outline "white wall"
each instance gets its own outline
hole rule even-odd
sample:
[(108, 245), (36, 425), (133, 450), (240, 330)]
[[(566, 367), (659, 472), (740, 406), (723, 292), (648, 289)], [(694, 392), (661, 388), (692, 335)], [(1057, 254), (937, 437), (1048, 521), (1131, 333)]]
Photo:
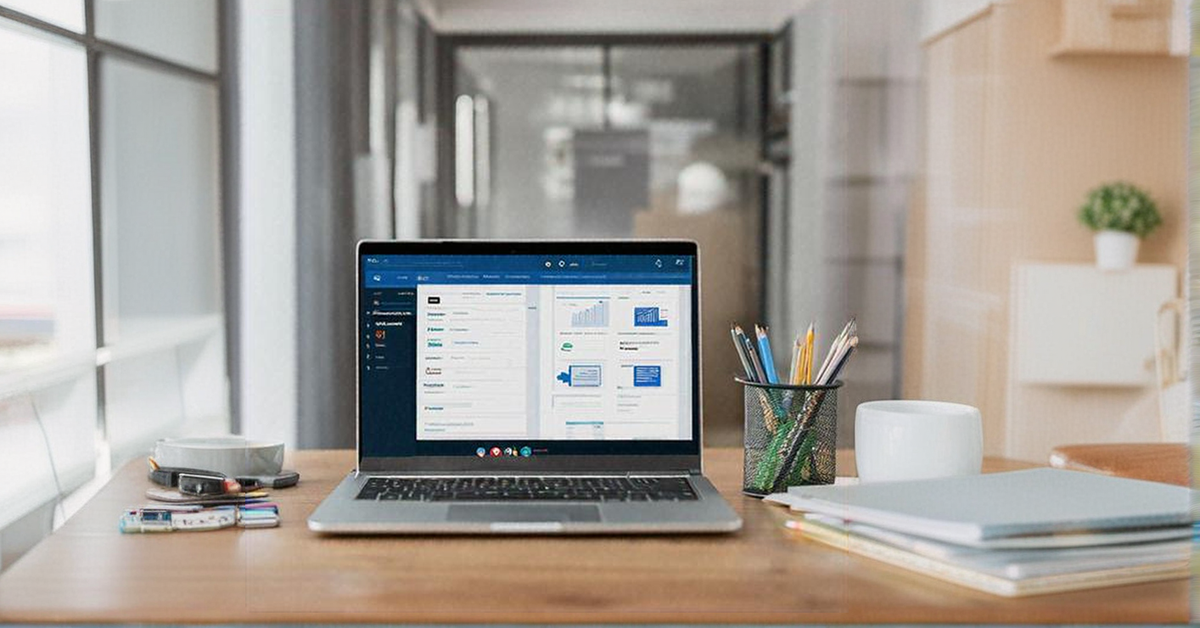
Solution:
[(846, 387), (839, 393), (839, 446), (852, 446), (854, 410), (859, 402), (892, 398), (898, 395), (902, 301), (903, 232), (919, 150), (921, 61), (918, 37), (922, 12), (917, 0), (818, 0), (797, 13), (792, 20), (791, 177), (790, 215), (787, 220), (768, 220), (767, 228), (772, 251), (784, 250), (786, 258), (768, 263), (768, 286), (778, 288), (770, 276), (785, 269), (787, 285), (768, 295), (768, 322), (785, 337), (794, 337), (815, 321), (818, 350), (823, 352), (850, 316), (856, 317), (861, 343), (845, 374)]
[(923, 5), (921, 31), (921, 39), (929, 39), (953, 28), (994, 4), (998, 0), (924, 0)]
[(239, 280), (241, 431), (246, 437), (282, 440), (294, 448), (297, 436), (297, 300), (295, 170), (293, 3), (289, 0), (240, 0), (238, 76), (241, 104), (239, 125), (241, 154), (239, 202), (241, 271)]

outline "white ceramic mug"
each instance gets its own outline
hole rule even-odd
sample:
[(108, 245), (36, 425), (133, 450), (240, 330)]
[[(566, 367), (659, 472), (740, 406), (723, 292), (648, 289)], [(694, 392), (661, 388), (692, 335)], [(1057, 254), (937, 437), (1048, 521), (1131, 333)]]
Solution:
[(879, 482), (933, 478), (980, 473), (982, 464), (982, 424), (980, 410), (971, 406), (948, 402), (909, 400), (863, 402), (857, 407), (855, 425), (855, 458), (859, 479), (863, 482)]

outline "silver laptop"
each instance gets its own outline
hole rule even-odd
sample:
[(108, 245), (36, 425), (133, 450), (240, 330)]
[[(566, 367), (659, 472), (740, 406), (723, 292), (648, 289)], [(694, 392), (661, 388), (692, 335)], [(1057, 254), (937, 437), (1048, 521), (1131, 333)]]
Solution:
[(616, 533), (727, 532), (739, 529), (742, 521), (701, 473), (701, 428), (698, 254), (694, 241), (473, 241), (361, 242), (358, 247), (358, 465), (309, 517), (309, 528), (320, 533)]

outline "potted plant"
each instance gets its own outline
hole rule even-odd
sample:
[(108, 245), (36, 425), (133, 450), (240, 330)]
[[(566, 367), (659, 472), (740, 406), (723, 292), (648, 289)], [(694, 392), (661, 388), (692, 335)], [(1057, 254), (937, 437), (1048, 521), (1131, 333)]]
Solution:
[(1121, 270), (1131, 268), (1136, 261), (1139, 242), (1163, 222), (1156, 205), (1146, 192), (1127, 182), (1116, 182), (1103, 185), (1090, 191), (1078, 213), (1079, 221), (1095, 232), (1094, 239), (1097, 266), (1103, 270)]

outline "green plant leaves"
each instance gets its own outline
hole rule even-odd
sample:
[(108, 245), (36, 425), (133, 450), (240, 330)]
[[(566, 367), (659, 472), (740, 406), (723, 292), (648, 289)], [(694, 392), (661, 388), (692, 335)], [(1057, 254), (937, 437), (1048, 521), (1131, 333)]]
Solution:
[(1113, 230), (1132, 233), (1138, 237), (1143, 238), (1163, 223), (1154, 200), (1144, 191), (1131, 184), (1124, 182), (1115, 182), (1100, 186), (1090, 191), (1084, 204), (1079, 208), (1078, 217), (1080, 222), (1094, 231)]

